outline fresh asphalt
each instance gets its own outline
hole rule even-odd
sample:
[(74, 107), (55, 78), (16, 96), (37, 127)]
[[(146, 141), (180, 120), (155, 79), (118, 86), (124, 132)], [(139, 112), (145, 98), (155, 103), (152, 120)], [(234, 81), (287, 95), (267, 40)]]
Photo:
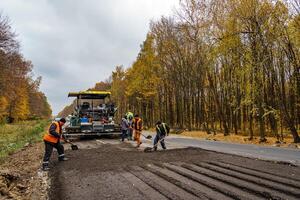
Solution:
[[(172, 148), (176, 147), (180, 148), (187, 147), (195, 147), (213, 151), (237, 155), (252, 158), (263, 160), (268, 160), (290, 164), (300, 166), (300, 149), (295, 148), (279, 147), (274, 147), (264, 146), (249, 144), (239, 144), (226, 142), (206, 140), (204, 139), (197, 139), (189, 137), (180, 136), (174, 135), (170, 135), (165, 139), (167, 146), (172, 146)], [(144, 135), (149, 134), (153, 135), (154, 133), (144, 131)]]

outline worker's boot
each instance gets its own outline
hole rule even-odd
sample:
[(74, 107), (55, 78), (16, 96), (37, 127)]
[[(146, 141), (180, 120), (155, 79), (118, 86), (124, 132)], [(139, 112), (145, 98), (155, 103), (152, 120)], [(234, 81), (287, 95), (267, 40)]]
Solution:
[(157, 151), (157, 146), (156, 146), (152, 149), (155, 151)]
[(43, 163), (42, 168), (43, 171), (49, 171), (50, 169), (48, 165), (48, 163)]
[(141, 141), (137, 146), (137, 148), (141, 146), (140, 145), (143, 143)]
[(68, 158), (64, 157), (59, 157), (59, 159), (57, 160), (61, 161), (65, 161), (70, 160)]

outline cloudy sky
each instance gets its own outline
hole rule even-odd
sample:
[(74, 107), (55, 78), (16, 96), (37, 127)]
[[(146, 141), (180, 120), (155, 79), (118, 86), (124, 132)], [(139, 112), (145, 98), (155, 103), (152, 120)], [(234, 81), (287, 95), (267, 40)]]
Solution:
[(135, 59), (140, 49), (140, 45), (144, 40), (149, 29), (149, 24), (150, 20), (159, 19), (161, 15), (169, 16), (176, 6), (177, 8), (180, 0), (0, 0), (0, 12), (10, 18), (13, 29), (17, 32), (19, 41), (21, 42), (21, 50), (25, 58), (31, 60), (34, 65), (34, 72), (35, 76), (42, 76), (41, 90), (46, 94), (53, 110), (53, 114), (57, 114), (60, 110), (72, 100), (67, 98), (68, 91), (77, 91), (84, 90), (93, 86), (96, 82), (103, 81), (108, 78), (116, 65), (130, 66)]

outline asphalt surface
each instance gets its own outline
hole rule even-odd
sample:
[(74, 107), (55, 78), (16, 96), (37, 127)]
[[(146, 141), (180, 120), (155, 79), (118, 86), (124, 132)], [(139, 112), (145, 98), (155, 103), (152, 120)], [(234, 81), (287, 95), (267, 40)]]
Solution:
[[(202, 139), (198, 139), (187, 137), (181, 136), (171, 135), (166, 138), (166, 143), (171, 149), (176, 148), (195, 147), (213, 151), (231, 154), (238, 155), (251, 158), (254, 158), (262, 160), (268, 160), (280, 162), (290, 163), (295, 165), (300, 166), (300, 149), (294, 148), (273, 147), (269, 147), (257, 145), (245, 144), (239, 144), (226, 142), (214, 141)], [(153, 135), (155, 134), (152, 132), (144, 132), (144, 135), (150, 134)], [(150, 145), (150, 141), (144, 140), (144, 142)]]
[(88, 199), (106, 199), (113, 200), (124, 199), (133, 200), (148, 199), (152, 200), (163, 199), (181, 200), (194, 199), (213, 199), (217, 200), (222, 199), (248, 200), (259, 199), (299, 199), (300, 193), (300, 168), (280, 163), (269, 162), (233, 155), (204, 150), (200, 148), (179, 148), (183, 146), (170, 141), (174, 139), (171, 135), (169, 139), (168, 150), (158, 150), (157, 152), (145, 153), (144, 148), (151, 145), (150, 140), (143, 140), (142, 146), (136, 149), (134, 141), (121, 142), (117, 139), (104, 139), (73, 141), (80, 149), (76, 151), (72, 151), (69, 144), (65, 144), (66, 154), (70, 159), (65, 162), (58, 162), (56, 155), (52, 156), (50, 163), (51, 167), (50, 174), (51, 179), (49, 199), (77, 200)]

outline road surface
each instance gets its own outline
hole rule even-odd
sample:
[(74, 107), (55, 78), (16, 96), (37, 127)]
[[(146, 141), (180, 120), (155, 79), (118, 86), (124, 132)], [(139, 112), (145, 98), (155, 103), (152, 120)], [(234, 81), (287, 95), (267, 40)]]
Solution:
[[(197, 139), (189, 137), (180, 136), (174, 135), (170, 135), (166, 140), (167, 145), (172, 149), (175, 148), (196, 147), (208, 150), (225, 153), (243, 156), (246, 157), (259, 159), (264, 160), (269, 160), (273, 161), (290, 163), (296, 165), (300, 166), (300, 149), (295, 148), (291, 148), (273, 147), (257, 145), (247, 144), (238, 144), (226, 142), (206, 140), (204, 139)], [(143, 135), (154, 135), (154, 132), (144, 132)], [(144, 144), (150, 145), (150, 141), (144, 139)]]
[(300, 193), (300, 167), (297, 167), (279, 163), (270, 162), (233, 155), (204, 150), (199, 148), (182, 148), (185, 141), (188, 146), (199, 145), (199, 140), (194, 143), (191, 139), (169, 137), (167, 142), (169, 150), (146, 153), (142, 149), (151, 144), (145, 140), (141, 148), (135, 148), (133, 142), (122, 143), (118, 140), (100, 139), (74, 142), (79, 146), (79, 151), (70, 151), (70, 145), (66, 144), (66, 154), (71, 160), (64, 162), (58, 162), (55, 154), (51, 160), (51, 169), (49, 174), (51, 181), (49, 199), (70, 199), (74, 200), (89, 199), (126, 199), (130, 200), (149, 199), (155, 200), (160, 199), (184, 200), (191, 199), (250, 199), (299, 199)]

